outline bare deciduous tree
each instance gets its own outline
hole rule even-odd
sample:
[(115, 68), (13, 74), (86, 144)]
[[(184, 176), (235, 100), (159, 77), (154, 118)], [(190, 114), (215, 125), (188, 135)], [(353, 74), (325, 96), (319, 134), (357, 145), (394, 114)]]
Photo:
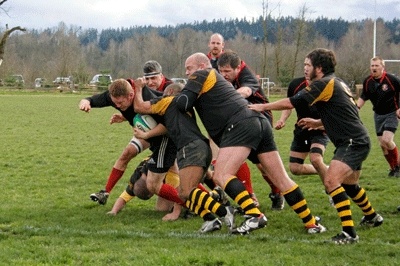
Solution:
[(265, 77), (266, 75), (268, 59), (268, 42), (267, 38), (268, 34), (268, 19), (270, 19), (271, 13), (272, 11), (269, 10), (269, 1), (267, 0), (268, 1), (263, 0), (262, 4), (263, 14), (262, 12), (263, 24), (263, 35), (262, 42), (263, 52), (262, 50), (263, 56), (263, 60), (262, 67), (263, 71), (262, 72), (262, 76)]
[(297, 17), (296, 29), (295, 36), (296, 34), (295, 44), (295, 48), (292, 67), (291, 72), (291, 78), (294, 78), (294, 76), (296, 72), (296, 68), (298, 64), (298, 59), (299, 53), (301, 50), (305, 41), (306, 25), (307, 27), (306, 20), (306, 13), (309, 11), (305, 3), (300, 9), (298, 19)]
[[(11, 34), (12, 33), (15, 31), (26, 31), (26, 29), (19, 26), (14, 27), (10, 29), (8, 29), (8, 25), (6, 25), (6, 30), (1, 38), (0, 43), (0, 65), (2, 64), (4, 56), (6, 42)], [(0, 2), (0, 8), (4, 3), (8, 0), (3, 0), (1, 1)], [(2, 8), (5, 13), (7, 13), (7, 11), (6, 11)]]

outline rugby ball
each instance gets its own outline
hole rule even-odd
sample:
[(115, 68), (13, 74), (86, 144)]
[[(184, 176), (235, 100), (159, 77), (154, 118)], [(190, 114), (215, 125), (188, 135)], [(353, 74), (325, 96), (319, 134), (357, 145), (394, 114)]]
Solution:
[(158, 124), (155, 120), (151, 115), (148, 115), (136, 114), (133, 120), (133, 126), (145, 132), (147, 132), (152, 129)]

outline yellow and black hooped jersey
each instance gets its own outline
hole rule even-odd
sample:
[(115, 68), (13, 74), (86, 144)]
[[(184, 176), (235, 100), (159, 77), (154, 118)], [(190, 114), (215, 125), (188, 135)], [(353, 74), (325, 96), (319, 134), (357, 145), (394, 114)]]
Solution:
[(192, 108), (194, 106), (207, 131), (211, 137), (216, 143), (218, 146), (220, 138), (225, 130), (231, 125), (233, 125), (242, 120), (251, 117), (265, 117), (259, 113), (251, 110), (248, 107), (248, 101), (237, 92), (230, 82), (226, 81), (224, 77), (219, 74), (215, 69), (206, 69), (194, 72), (188, 79), (188, 82), (182, 92), (183, 96), (187, 90), (188, 91), (197, 95), (197, 99), (193, 102), (188, 103), (188, 108)]
[(169, 138), (174, 142), (178, 150), (194, 140), (201, 139), (208, 141), (208, 139), (202, 134), (200, 129), (197, 124), (195, 114), (193, 108), (185, 113), (179, 111), (177, 107), (176, 98), (171, 96), (166, 96), (168, 97), (164, 97), (151, 100), (151, 107), (152, 113), (157, 114), (163, 116), (163, 123), (167, 129)]
[(365, 127), (360, 120), (357, 106), (350, 90), (345, 82), (331, 74), (326, 76), (319, 80), (313, 82), (307, 87), (295, 95), (289, 98), (294, 107), (299, 105), (305, 100), (310, 106), (314, 105), (319, 113), (327, 134), (332, 142), (336, 147), (349, 142), (357, 140), (359, 144), (365, 143), (369, 143), (369, 137)]

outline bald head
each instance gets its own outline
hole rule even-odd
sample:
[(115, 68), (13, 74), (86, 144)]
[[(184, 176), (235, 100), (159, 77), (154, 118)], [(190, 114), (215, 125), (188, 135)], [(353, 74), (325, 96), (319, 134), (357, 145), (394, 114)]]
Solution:
[(224, 39), (222, 35), (218, 33), (215, 33), (211, 35), (210, 38), (210, 42), (217, 42), (224, 43)]
[(203, 53), (198, 52), (200, 53), (195, 53), (191, 55), (187, 58), (185, 63), (186, 75), (188, 76), (192, 75), (195, 71), (210, 68), (212, 68), (212, 66), (208, 57)]
[(210, 53), (210, 55), (212, 58), (216, 58), (220, 56), (222, 53), (224, 48), (225, 42), (224, 44), (224, 39), (222, 35), (218, 33), (215, 33), (211, 35), (210, 40), (208, 45)]

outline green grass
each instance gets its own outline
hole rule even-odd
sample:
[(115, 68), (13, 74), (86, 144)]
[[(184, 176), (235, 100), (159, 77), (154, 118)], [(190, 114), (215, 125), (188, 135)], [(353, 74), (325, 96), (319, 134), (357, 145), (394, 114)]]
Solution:
[[(0, 265), (316, 265), (396, 265), (400, 259), (399, 250), (399, 214), (396, 210), (399, 200), (399, 179), (387, 177), (388, 167), (374, 135), (371, 105), (367, 105), (361, 110), (362, 119), (369, 129), (373, 146), (369, 157), (364, 164), (361, 183), (366, 189), (372, 204), (385, 219), (385, 223), (379, 228), (359, 229), (360, 243), (349, 246), (336, 246), (324, 242), (340, 231), (340, 223), (335, 209), (329, 206), (328, 198), (318, 177), (314, 176), (292, 177), (302, 188), (312, 212), (321, 216), (329, 232), (319, 235), (307, 235), (298, 217), (286, 206), (282, 212), (270, 211), (269, 188), (255, 168), (251, 166), (254, 189), (269, 220), (267, 228), (256, 231), (247, 236), (230, 236), (224, 226), (221, 231), (203, 235), (196, 233), (203, 222), (197, 217), (173, 222), (161, 222), (164, 213), (154, 211), (155, 197), (147, 201), (133, 199), (117, 217), (108, 217), (106, 213), (126, 186), (130, 174), (138, 163), (148, 152), (140, 155), (131, 162), (126, 173), (114, 189), (107, 204), (103, 207), (94, 203), (89, 199), (89, 194), (99, 190), (104, 186), (111, 168), (131, 137), (131, 131), (127, 124), (108, 125), (109, 117), (116, 111), (112, 108), (94, 109), (88, 114), (78, 110), (78, 101), (86, 95), (50, 93), (5, 92), (0, 94), (1, 127), (0, 176)], [(286, 128), (275, 132), (275, 138), (284, 162), (287, 166), (294, 119), (293, 114)], [(362, 216), (361, 210), (352, 205), (354, 219), (358, 223)], [(328, 164), (333, 152), (333, 146), (329, 144), (325, 159)], [(281, 115), (276, 111), (275, 120)]]

